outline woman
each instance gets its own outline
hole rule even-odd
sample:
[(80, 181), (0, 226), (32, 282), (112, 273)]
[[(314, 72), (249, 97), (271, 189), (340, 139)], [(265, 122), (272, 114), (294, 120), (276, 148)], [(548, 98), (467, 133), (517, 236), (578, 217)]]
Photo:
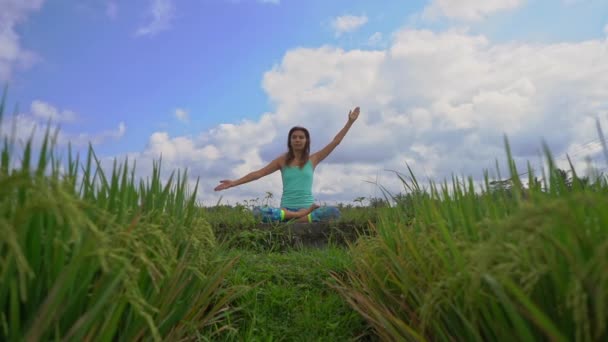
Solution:
[(283, 188), (280, 208), (255, 208), (254, 213), (262, 216), (262, 221), (282, 221), (295, 218), (298, 222), (313, 222), (324, 221), (339, 218), (340, 212), (336, 207), (320, 207), (314, 203), (312, 192), (313, 176), (316, 166), (326, 158), (340, 143), (358, 117), (361, 109), (357, 107), (353, 110), (349, 111), (347, 123), (326, 147), (310, 155), (310, 136), (308, 130), (298, 126), (294, 127), (289, 131), (287, 143), (288, 151), (275, 159), (263, 168), (252, 172), (236, 180), (222, 180), (214, 191), (220, 191), (259, 179), (281, 169)]

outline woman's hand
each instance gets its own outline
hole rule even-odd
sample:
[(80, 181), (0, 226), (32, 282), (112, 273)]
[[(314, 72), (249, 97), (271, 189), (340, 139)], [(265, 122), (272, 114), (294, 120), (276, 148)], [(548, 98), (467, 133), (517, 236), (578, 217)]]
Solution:
[(234, 181), (230, 180), (221, 180), (220, 182), (221, 184), (217, 186), (214, 190), (217, 191), (219, 191), (227, 189), (233, 186)]
[(355, 121), (358, 117), (360, 112), (360, 108), (358, 106), (353, 110), (349, 111), (348, 119), (351, 123)]

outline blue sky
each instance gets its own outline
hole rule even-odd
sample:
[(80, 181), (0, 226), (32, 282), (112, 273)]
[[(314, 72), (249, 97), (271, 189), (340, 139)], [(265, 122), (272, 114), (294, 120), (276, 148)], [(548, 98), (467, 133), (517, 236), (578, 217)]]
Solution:
[[(386, 168), (404, 169), (405, 161), (418, 163), (420, 173), (440, 178), (454, 172), (476, 174), (502, 156), (501, 135), (505, 132), (518, 139), (514, 144), (522, 159), (531, 158), (542, 137), (548, 140), (560, 154), (577, 151), (595, 138), (591, 119), (607, 115), (603, 100), (608, 84), (596, 75), (606, 70), (608, 3), (604, 0), (569, 0), (417, 1), (309, 0), (305, 1), (217, 0), (55, 1), (33, 0), (0, 0), (0, 81), (9, 85), (9, 107), (18, 102), (24, 128), (51, 115), (60, 122), (65, 139), (81, 143), (94, 140), (96, 152), (109, 159), (129, 155), (145, 160), (166, 154), (169, 167), (185, 167), (204, 180), (202, 200), (212, 201), (220, 195), (209, 190), (222, 178), (237, 178), (264, 165), (283, 149), (286, 129), (300, 123), (313, 130), (313, 147), (321, 148), (343, 124), (350, 107), (362, 105), (361, 124), (355, 128), (318, 173), (315, 189), (320, 201), (343, 201), (377, 192), (364, 181), (380, 177), (398, 188)], [(279, 195), (280, 183), (276, 176), (223, 194), (233, 202), (272, 190)], [(454, 141), (467, 142), (472, 146), (453, 151)], [(405, 124), (408, 130), (389, 131)], [(590, 156), (597, 156), (597, 150), (587, 148)], [(514, 124), (515, 117), (529, 124)], [(454, 78), (463, 78), (463, 87)], [(496, 108), (509, 108), (503, 114)]]
[[(279, 62), (286, 51), (295, 47), (334, 44), (348, 48), (363, 46), (375, 31), (389, 33), (392, 28), (407, 20), (407, 15), (423, 4), (414, 2), (391, 1), (381, 8), (373, 6), (371, 1), (296, 1), (277, 4), (258, 1), (160, 1), (169, 5), (171, 9), (166, 11), (167, 25), (146, 35), (137, 35), (137, 31), (154, 21), (148, 14), (155, 1), (131, 1), (126, 4), (109, 1), (92, 1), (85, 5), (78, 1), (44, 2), (40, 10), (32, 13), (25, 24), (18, 27), (23, 46), (33, 49), (43, 60), (13, 80), (11, 96), (26, 104), (37, 98), (51, 99), (58, 108), (69, 108), (86, 117), (86, 122), (74, 129), (100, 128), (113, 129), (119, 120), (137, 129), (127, 135), (121, 145), (100, 146), (98, 151), (123, 152), (124, 145), (143, 148), (149, 134), (162, 127), (172, 134), (195, 133), (223, 122), (235, 122), (244, 118), (252, 119), (273, 108), (260, 85), (263, 73)], [(355, 35), (347, 35), (337, 38), (330, 22), (337, 16), (351, 12), (375, 19), (374, 28), (364, 28)], [(173, 111), (177, 107), (187, 109), (191, 120), (188, 126), (173, 122)]]

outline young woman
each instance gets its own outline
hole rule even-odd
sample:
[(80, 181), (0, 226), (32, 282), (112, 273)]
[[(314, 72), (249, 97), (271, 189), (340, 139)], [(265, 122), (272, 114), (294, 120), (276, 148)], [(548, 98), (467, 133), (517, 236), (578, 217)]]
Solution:
[(310, 135), (307, 129), (297, 126), (290, 129), (287, 141), (288, 151), (278, 157), (262, 168), (252, 172), (236, 180), (222, 180), (214, 191), (220, 191), (259, 179), (281, 169), (283, 189), (280, 208), (254, 208), (254, 214), (261, 216), (263, 222), (295, 219), (299, 222), (313, 222), (324, 221), (339, 218), (340, 212), (336, 207), (320, 207), (314, 203), (312, 192), (313, 176), (316, 166), (326, 158), (340, 143), (358, 117), (361, 109), (357, 107), (349, 112), (347, 122), (330, 143), (317, 152), (310, 154)]

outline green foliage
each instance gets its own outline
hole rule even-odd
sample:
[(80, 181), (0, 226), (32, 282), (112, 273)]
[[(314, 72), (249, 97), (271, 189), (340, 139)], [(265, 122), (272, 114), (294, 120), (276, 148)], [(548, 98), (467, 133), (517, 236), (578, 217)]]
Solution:
[[(0, 297), (0, 336), (5, 340), (85, 340), (94, 338), (99, 341), (128, 340), (177, 340), (189, 338), (206, 326), (217, 325), (228, 312), (227, 305), (237, 293), (232, 289), (222, 287), (222, 279), (230, 270), (234, 261), (218, 261), (215, 238), (211, 227), (195, 208), (196, 188), (192, 194), (186, 193), (186, 174), (174, 173), (164, 185), (160, 179), (160, 163), (154, 165), (153, 176), (146, 182), (135, 183), (134, 168), (129, 172), (128, 162), (114, 166), (110, 175), (106, 175), (93, 151), (90, 147), (83, 166), (69, 149), (67, 164), (63, 164), (56, 158), (54, 139), (48, 128), (40, 147), (33, 146), (33, 137), (26, 141), (20, 165), (13, 165), (15, 143), (5, 138), (0, 161)], [(4, 99), (0, 105), (0, 124), (3, 115)]]
[(260, 253), (267, 252), (284, 252), (298, 247), (297, 245), (298, 241), (295, 236), (286, 231), (284, 227), (278, 225), (267, 229), (257, 229), (243, 230), (233, 233), (227, 244), (231, 248), (242, 250), (252, 251)]
[(413, 191), (410, 202), (415, 218), (411, 222), (389, 218), (379, 220), (371, 237), (359, 241), (353, 248), (354, 266), (347, 277), (336, 276), (336, 287), (353, 308), (366, 318), (380, 337), (387, 340), (479, 341), (502, 340), (602, 341), (608, 339), (608, 279), (604, 270), (608, 269), (608, 216), (606, 212), (608, 188), (604, 179), (583, 185), (573, 168), (571, 183), (554, 165), (550, 153), (546, 149), (549, 171), (543, 186), (534, 181), (534, 173), (529, 169), (528, 188), (524, 187), (515, 168), (507, 142), (506, 147), (511, 179), (510, 188), (490, 186), (487, 176), (482, 193), (476, 192), (472, 180), (453, 179), (451, 184), (430, 184), (429, 192), (421, 190), (410, 169), (411, 181), (405, 186)]
[(221, 240), (229, 238), (234, 234), (244, 230), (254, 229), (259, 224), (250, 210), (246, 207), (241, 205), (237, 205), (233, 207), (225, 205), (219, 205), (212, 207), (207, 207), (199, 209), (210, 224), (213, 231), (217, 238)]
[(244, 286), (250, 290), (236, 301), (239, 310), (229, 315), (231, 327), (222, 331), (214, 340), (231, 341), (265, 341), (269, 340), (286, 341), (346, 341), (369, 335), (368, 327), (363, 320), (329, 285), (333, 280), (330, 276), (330, 271), (340, 274), (345, 273), (352, 263), (346, 249), (330, 247), (322, 249), (303, 249), (281, 253), (265, 253), (231, 250), (227, 253), (227, 258), (232, 259), (234, 255), (239, 255), (239, 261), (227, 279), (231, 287)]

